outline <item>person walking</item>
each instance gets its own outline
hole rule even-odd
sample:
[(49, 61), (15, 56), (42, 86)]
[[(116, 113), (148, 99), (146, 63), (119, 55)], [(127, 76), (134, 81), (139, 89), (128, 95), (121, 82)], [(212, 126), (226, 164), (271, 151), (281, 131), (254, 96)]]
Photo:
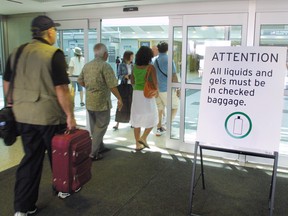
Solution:
[(118, 130), (119, 126), (119, 122), (121, 122), (125, 123), (130, 121), (130, 112), (131, 108), (132, 96), (133, 89), (131, 85), (131, 76), (133, 68), (133, 64), (134, 54), (132, 51), (125, 51), (123, 55), (123, 62), (120, 64), (117, 72), (118, 78), (121, 82), (119, 86), (118, 85), (118, 90), (122, 98), (123, 102), (123, 107), (121, 111), (116, 110), (115, 121), (117, 122), (115, 126), (113, 128), (114, 130)]
[(85, 62), (85, 60), (83, 56), (82, 51), (80, 47), (76, 47), (73, 49), (74, 55), (75, 56), (71, 58), (69, 64), (69, 76), (70, 76), (72, 80), (71, 81), (74, 93), (74, 97), (75, 97), (76, 87), (77, 85), (77, 89), (80, 95), (80, 106), (85, 106), (85, 104), (83, 101), (83, 88), (82, 86), (78, 84), (77, 80), (84, 66)]
[(118, 82), (115, 76), (115, 74), (111, 66), (106, 62), (108, 58), (108, 51), (106, 46), (100, 42), (94, 46), (95, 59), (84, 65), (83, 69), (78, 79), (78, 83), (82, 86), (86, 88), (86, 107), (88, 111), (91, 130), (92, 138), (92, 151), (90, 156), (93, 161), (97, 161), (103, 158), (101, 152), (104, 152), (108, 150), (103, 143), (103, 138), (107, 130), (110, 120), (110, 111), (112, 107), (111, 100), (111, 91), (118, 100), (117, 107), (120, 111), (122, 109), (123, 103), (120, 95), (117, 88)]
[[(135, 66), (133, 67), (133, 71), (131, 79), (131, 82), (133, 86), (133, 94), (131, 110), (131, 124), (134, 128), (134, 134), (136, 145), (136, 151), (140, 151), (146, 147), (149, 148), (147, 142), (147, 138), (151, 131), (158, 123), (157, 109), (156, 105), (155, 98), (146, 98), (143, 93), (145, 82), (145, 76), (148, 70), (151, 74), (152, 81), (157, 88), (157, 81), (156, 72), (154, 66), (150, 64), (153, 57), (153, 53), (150, 47), (142, 46), (136, 54), (135, 62)], [(141, 127), (145, 128), (143, 133), (141, 136)]]
[[(159, 54), (157, 58), (155, 59), (154, 63), (154, 67), (156, 68), (158, 84), (159, 88), (159, 94), (157, 98), (156, 99), (158, 111), (158, 118), (159, 120), (157, 126), (156, 136), (160, 136), (164, 134), (166, 130), (162, 125), (163, 113), (165, 113), (165, 109), (167, 106), (167, 87), (168, 65), (168, 54), (167, 56), (168, 49), (168, 45), (165, 41), (161, 41), (157, 46), (158, 48)], [(177, 113), (178, 108), (179, 104), (179, 94), (180, 92), (178, 88), (177, 90), (172, 92), (172, 102), (171, 121), (174, 119)], [(178, 79), (176, 73), (176, 68), (174, 63), (173, 61), (172, 81), (174, 82), (178, 82)]]
[[(64, 54), (61, 50), (53, 46), (56, 40), (56, 25), (51, 18), (42, 15), (33, 19), (31, 27), (33, 38), (24, 48), (19, 58), (15, 73), (13, 93), (13, 110), (16, 120), (18, 129), (22, 142), (24, 151), (24, 155), (17, 169), (14, 196), (14, 204), (15, 216), (24, 216), (32, 214), (37, 211), (36, 203), (38, 199), (38, 194), (44, 158), (46, 150), (51, 164), (52, 155), (51, 148), (51, 141), (54, 135), (66, 129), (73, 130), (76, 126), (69, 89), (68, 87), (69, 81), (66, 71), (67, 67)], [(9, 88), (11, 77), (15, 62), (16, 49), (9, 57), (4, 77), (4, 91), (6, 96)]]

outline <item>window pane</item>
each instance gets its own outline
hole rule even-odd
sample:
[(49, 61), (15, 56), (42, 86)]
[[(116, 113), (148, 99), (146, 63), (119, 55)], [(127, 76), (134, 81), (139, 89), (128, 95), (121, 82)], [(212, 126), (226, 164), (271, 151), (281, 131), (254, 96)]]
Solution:
[[(260, 30), (260, 46), (282, 46), (287, 47), (288, 45), (288, 24), (275, 24), (271, 25), (261, 25)], [(288, 100), (288, 76), (286, 76), (285, 79), (284, 102), (283, 116), (282, 118), (281, 137), (279, 153), (288, 155)], [(288, 54), (287, 57), (288, 58)], [(288, 63), (288, 59), (287, 60)]]
[(172, 118), (171, 125), (171, 130), (170, 138), (173, 139), (180, 139), (180, 106), (181, 96), (180, 94), (181, 90), (177, 88), (172, 88), (171, 91), (172, 91), (171, 96), (171, 120)]
[(190, 143), (196, 141), (196, 135), (198, 120), (199, 109), (200, 95), (200, 90), (187, 89), (186, 91), (185, 100), (185, 130), (184, 141)]
[[(182, 27), (174, 27), (173, 42), (173, 64), (175, 65), (176, 71), (177, 79), (173, 79), (173, 76), (172, 78), (172, 82), (181, 82), (181, 70), (182, 52)], [(172, 67), (173, 69), (173, 66)]]
[(94, 59), (94, 52), (93, 50), (94, 46), (97, 42), (97, 33), (96, 29), (89, 29), (88, 42), (89, 40), (88, 47), (88, 62)]
[(146, 17), (144, 18), (133, 18), (111, 19), (104, 19), (102, 22), (102, 31), (101, 40), (107, 47), (109, 51), (109, 57), (108, 61), (116, 73), (117, 69), (116, 60), (117, 56), (119, 56), (121, 60), (125, 51), (131, 51), (136, 54), (140, 46), (148, 46), (151, 48), (156, 45), (161, 41), (168, 41), (168, 33), (169, 21), (168, 17)]
[(205, 51), (206, 46), (234, 46), (241, 45), (242, 27), (240, 26), (192, 26), (187, 28), (187, 35), (188, 39), (187, 44), (187, 54), (186, 77), (186, 83), (200, 84), (202, 81), (202, 75), (204, 63)]
[[(84, 30), (82, 29), (70, 29), (68, 30), (59, 30), (57, 33), (57, 42), (56, 46), (57, 46), (63, 50), (68, 67), (69, 65), (70, 61), (75, 55), (74, 50), (75, 46), (81, 48), (82, 53), (82, 57), (86, 58), (84, 55)], [(67, 69), (69, 70), (71, 74), (72, 73), (69, 77), (71, 82), (70, 87), (71, 90), (73, 85), (73, 90), (75, 91), (73, 99), (74, 99), (74, 112), (77, 124), (82, 126), (86, 126), (86, 119), (85, 98), (85, 88), (81, 88), (77, 83), (77, 78), (78, 74), (82, 70), (78, 71), (74, 70), (77, 67), (75, 67), (72, 72), (71, 72), (71, 68)]]
[(260, 30), (260, 46), (288, 46), (288, 25), (261, 25)]

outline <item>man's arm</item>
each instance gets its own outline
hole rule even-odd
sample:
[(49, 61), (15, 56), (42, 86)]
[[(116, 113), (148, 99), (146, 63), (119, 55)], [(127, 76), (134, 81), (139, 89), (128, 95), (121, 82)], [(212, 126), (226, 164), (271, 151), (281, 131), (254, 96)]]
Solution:
[(69, 90), (68, 85), (57, 85), (59, 86), (55, 86), (55, 89), (58, 101), (61, 107), (64, 111), (67, 117), (67, 128), (70, 130), (75, 128), (76, 126), (76, 122), (74, 116), (73, 107), (71, 99), (70, 91)]
[(119, 92), (117, 87), (112, 87), (114, 88), (110, 88), (110, 89), (114, 96), (118, 99), (117, 106), (118, 110), (120, 111), (122, 108), (123, 104), (122, 99)]
[(85, 87), (85, 83), (82, 79), (78, 78), (77, 81), (79, 84), (80, 85), (83, 87)]
[(85, 87), (84, 76), (84, 72), (83, 72), (85, 67), (86, 66), (84, 66), (77, 80), (77, 81), (79, 84), (80, 85), (84, 87)]
[(67, 124), (67, 128), (70, 130), (75, 128), (76, 126), (76, 122), (74, 118), (73, 107), (70, 92), (68, 87), (69, 81), (66, 70), (67, 66), (63, 52), (61, 50), (57, 50), (52, 59), (52, 73), (51, 77), (53, 82), (58, 102), (65, 113), (67, 118), (66, 122)]

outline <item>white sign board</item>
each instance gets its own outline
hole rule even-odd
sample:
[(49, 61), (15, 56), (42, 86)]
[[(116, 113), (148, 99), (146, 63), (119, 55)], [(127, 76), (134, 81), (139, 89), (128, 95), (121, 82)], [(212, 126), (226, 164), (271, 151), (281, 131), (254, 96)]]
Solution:
[(243, 151), (271, 154), (279, 149), (281, 120), (282, 118), (284, 81), (287, 70), (286, 67), (286, 48), (282, 47), (207, 47), (206, 51), (202, 84), (199, 115), (197, 134), (197, 140), (203, 145)]

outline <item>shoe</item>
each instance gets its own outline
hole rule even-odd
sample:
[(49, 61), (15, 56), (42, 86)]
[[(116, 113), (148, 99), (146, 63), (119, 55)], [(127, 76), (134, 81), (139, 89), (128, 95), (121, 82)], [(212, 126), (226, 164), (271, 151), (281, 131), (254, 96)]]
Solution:
[(135, 151), (138, 152), (142, 151), (145, 147), (146, 146), (142, 147), (138, 149), (136, 147)]
[(77, 189), (73, 192), (77, 193), (83, 188), (81, 187)]
[(100, 155), (101, 154), (111, 151), (111, 149), (106, 147), (102, 148), (104, 149), (99, 150)]
[(38, 210), (36, 206), (35, 206), (30, 210), (26, 212), (28, 213), (19, 212), (17, 212), (13, 215), (16, 216), (26, 216), (35, 214), (37, 211)]
[(80, 105), (81, 106), (85, 106), (85, 103), (81, 102)]
[(19, 212), (17, 212), (13, 215), (16, 216), (27, 216), (27, 213)]
[(58, 195), (57, 196), (62, 199), (64, 199), (70, 196), (72, 194), (68, 193), (58, 192)]
[(113, 127), (114, 131), (118, 130), (118, 128), (119, 127), (115, 126)]
[(144, 145), (144, 149), (146, 146), (146, 148), (150, 148), (150, 146), (146, 143), (148, 142), (146, 142), (141, 138), (137, 141), (141, 144)]
[(32, 215), (36, 213), (38, 209), (37, 210), (37, 206), (33, 206), (35, 207), (31, 209), (33, 210), (29, 210), (27, 213), (27, 215)]
[(166, 130), (162, 127), (158, 128), (157, 127), (156, 136), (160, 136), (166, 133)]
[(13, 215), (16, 216), (27, 216), (27, 213), (19, 212), (17, 212)]
[(101, 155), (100, 153), (92, 157), (91, 158), (92, 161), (98, 161), (102, 159), (103, 159), (102, 153)]

